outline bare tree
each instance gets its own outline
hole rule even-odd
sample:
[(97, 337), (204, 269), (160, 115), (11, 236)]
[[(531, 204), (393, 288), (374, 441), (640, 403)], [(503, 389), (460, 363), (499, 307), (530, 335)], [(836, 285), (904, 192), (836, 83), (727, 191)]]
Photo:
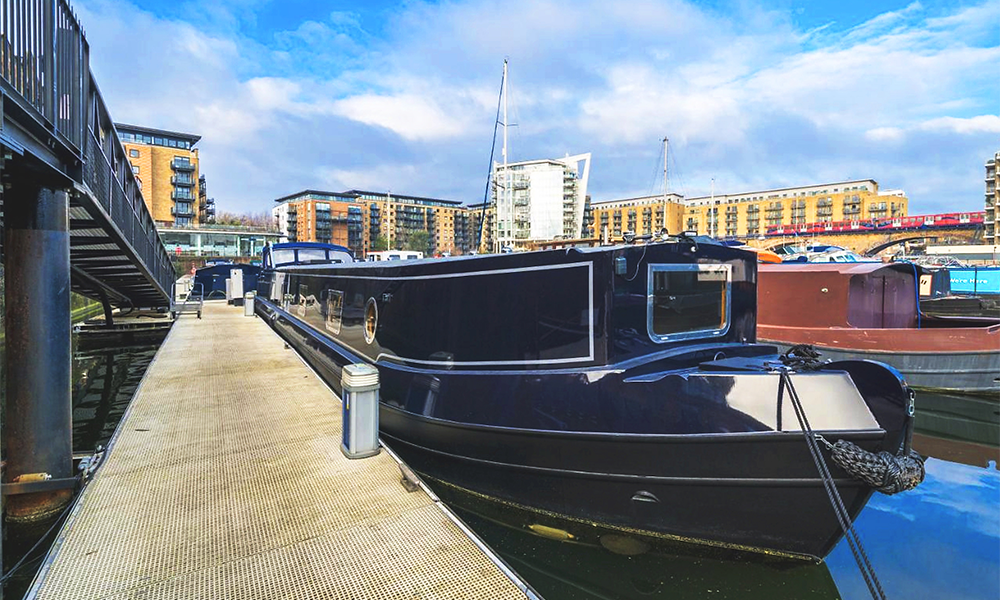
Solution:
[(223, 225), (249, 227), (261, 228), (271, 230), (276, 229), (276, 224), (271, 214), (267, 212), (251, 213), (235, 213), (223, 211), (216, 214), (215, 225)]

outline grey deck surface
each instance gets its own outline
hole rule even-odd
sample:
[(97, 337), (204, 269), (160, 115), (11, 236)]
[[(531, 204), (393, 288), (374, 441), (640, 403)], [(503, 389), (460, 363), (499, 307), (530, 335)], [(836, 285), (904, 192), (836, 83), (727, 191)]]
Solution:
[(400, 484), (400, 470), (386, 451), (373, 458), (349, 461), (340, 453), (340, 402), (259, 318), (242, 317), (242, 308), (206, 302), (203, 320), (188, 315), (179, 319), (149, 369), (106, 461), (74, 510), (34, 591), (43, 599), (154, 598), (407, 598), (522, 598), (526, 596), (422, 490), (408, 494)]

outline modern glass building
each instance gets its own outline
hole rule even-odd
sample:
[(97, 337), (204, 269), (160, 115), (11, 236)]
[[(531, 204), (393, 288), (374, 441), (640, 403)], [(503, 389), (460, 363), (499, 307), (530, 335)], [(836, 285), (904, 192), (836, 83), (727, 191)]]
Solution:
[(259, 256), (264, 246), (269, 243), (278, 243), (282, 238), (278, 232), (255, 228), (228, 226), (202, 225), (193, 227), (178, 227), (159, 229), (160, 238), (169, 252), (178, 256), (190, 256), (230, 258)]

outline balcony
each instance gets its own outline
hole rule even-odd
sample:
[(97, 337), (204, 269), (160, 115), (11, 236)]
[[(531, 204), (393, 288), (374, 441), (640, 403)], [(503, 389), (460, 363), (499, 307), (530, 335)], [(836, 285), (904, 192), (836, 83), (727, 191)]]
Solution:
[(188, 190), (174, 190), (171, 194), (171, 198), (176, 201), (182, 201), (191, 202), (196, 199), (192, 193)]
[(177, 204), (171, 208), (171, 214), (176, 217), (192, 217), (196, 214), (190, 204)]
[(180, 186), (193, 187), (195, 182), (189, 175), (175, 175), (171, 177), (171, 183), (176, 186)]
[(189, 161), (184, 161), (176, 159), (173, 159), (171, 163), (171, 168), (176, 171), (181, 172), (192, 172), (195, 170), (196, 166)]

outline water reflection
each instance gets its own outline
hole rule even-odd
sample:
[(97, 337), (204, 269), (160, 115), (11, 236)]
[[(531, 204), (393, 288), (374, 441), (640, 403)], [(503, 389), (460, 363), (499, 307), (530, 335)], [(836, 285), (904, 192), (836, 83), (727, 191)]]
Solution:
[[(916, 395), (917, 417), (913, 448), (926, 457), (926, 480), (913, 491), (890, 497), (876, 494), (856, 523), (887, 592), (892, 596), (917, 598), (994, 599), (1000, 597), (1000, 472), (996, 469), (1000, 458), (1000, 403), (997, 399), (922, 392)], [(847, 546), (840, 544), (827, 560), (843, 595), (850, 598), (868, 597)]]
[[(106, 446), (157, 350), (157, 346), (135, 346), (84, 351), (78, 349), (73, 356), (73, 446), (75, 454), (91, 454), (98, 445)], [(29, 587), (37, 569), (58, 529), (58, 524), (54, 519), (28, 524), (6, 523), (6, 538), (3, 545), (3, 565), (8, 569), (30, 552), (24, 564), (5, 584), (3, 592), (7, 598), (22, 598)], [(35, 549), (30, 550), (54, 524), (52, 531)]]
[[(875, 494), (855, 524), (887, 596), (895, 598), (976, 599), (1000, 599), (1000, 474), (996, 466), (1000, 458), (1000, 403), (993, 400), (924, 393), (917, 396), (918, 421), (913, 448), (927, 457), (925, 482), (913, 491), (891, 496)], [(675, 599), (766, 598), (770, 599), (843, 598), (848, 600), (871, 598), (848, 546), (843, 540), (822, 565), (766, 564), (757, 557), (730, 559), (698, 554), (694, 549), (677, 552), (653, 551), (633, 556), (618, 555), (594, 543), (548, 539), (530, 531), (525, 523), (484, 509), (481, 504), (456, 496), (438, 483), (435, 488), (456, 512), (546, 600), (669, 598)]]
[(156, 352), (158, 346), (139, 346), (141, 347), (113, 348), (77, 352), (74, 356), (73, 439), (74, 452), (92, 452), (98, 444), (106, 446), (119, 422), (145, 372)]
[[(926, 461), (927, 476), (922, 485), (909, 492), (890, 497), (876, 494), (855, 523), (884, 587), (890, 596), (899, 598), (972, 599), (994, 600), (1000, 596), (1000, 474), (994, 467), (982, 468), (931, 458)], [(844, 598), (866, 598), (868, 594), (846, 545), (840, 544), (826, 560)]]
[(532, 533), (527, 529), (510, 526), (455, 507), (456, 512), (523, 578), (546, 600), (608, 600), (672, 598), (753, 599), (833, 599), (841, 597), (826, 565), (784, 562), (766, 563), (748, 561), (740, 562), (698, 555), (694, 552), (679, 554), (652, 552), (632, 556), (617, 554), (601, 546), (553, 540)]

